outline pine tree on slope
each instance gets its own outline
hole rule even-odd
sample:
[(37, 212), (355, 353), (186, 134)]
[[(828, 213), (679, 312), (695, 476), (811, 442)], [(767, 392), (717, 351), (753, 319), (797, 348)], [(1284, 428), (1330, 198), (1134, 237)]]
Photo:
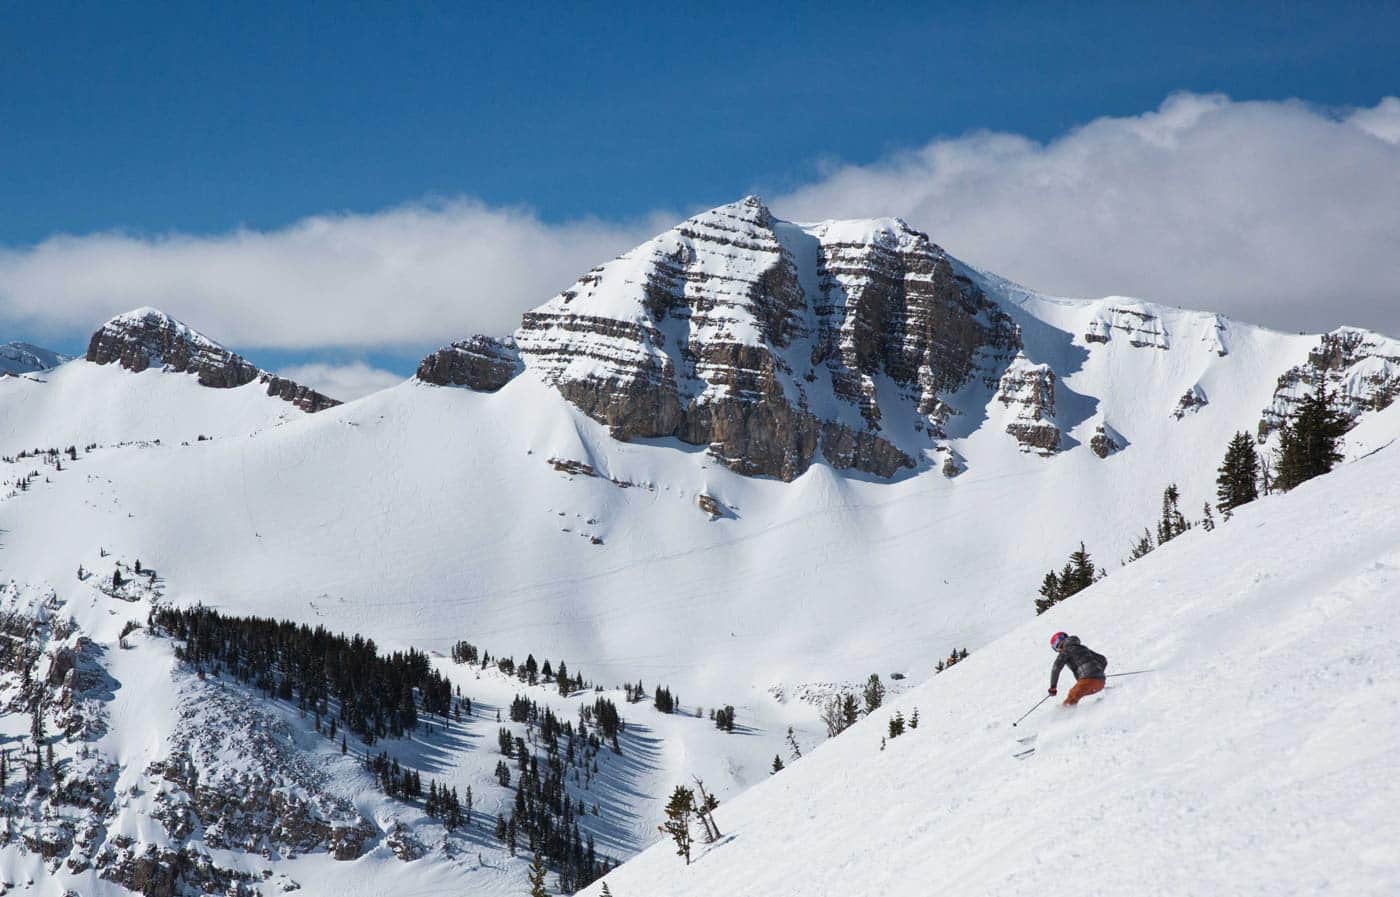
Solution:
[(1342, 437), (1348, 428), (1346, 419), (1332, 408), (1329, 396), (1324, 388), (1302, 400), (1293, 419), (1282, 428), (1277, 456), (1276, 488), (1287, 491), (1312, 478), (1329, 472), (1343, 457), (1339, 449)]
[(1159, 546), (1165, 544), (1188, 530), (1190, 526), (1179, 509), (1179, 492), (1176, 485), (1172, 483), (1164, 490), (1162, 505), (1162, 515), (1157, 528), (1157, 541)]
[(537, 852), (534, 856), (528, 877), (529, 882), (531, 886), (530, 897), (550, 897), (545, 885), (546, 870), (542, 855)]
[(1257, 499), (1260, 474), (1259, 458), (1253, 440), (1247, 433), (1237, 432), (1229, 444), (1217, 477), (1217, 506), (1226, 520), (1231, 517), (1234, 508)]

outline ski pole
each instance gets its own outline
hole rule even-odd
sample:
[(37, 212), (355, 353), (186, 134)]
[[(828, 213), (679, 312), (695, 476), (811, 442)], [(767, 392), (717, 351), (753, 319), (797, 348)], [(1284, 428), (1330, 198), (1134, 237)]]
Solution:
[(1041, 705), (1053, 695), (1047, 694), (1029, 710), (1019, 718), (1012, 725), (1015, 727)]
[(1121, 673), (1109, 674), (1104, 678), (1110, 678), (1124, 676), (1143, 674), (1158, 671), (1155, 669), (1147, 669)]

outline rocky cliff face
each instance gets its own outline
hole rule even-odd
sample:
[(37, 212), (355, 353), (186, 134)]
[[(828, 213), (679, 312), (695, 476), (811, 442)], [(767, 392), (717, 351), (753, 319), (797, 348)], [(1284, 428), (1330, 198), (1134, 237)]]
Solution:
[(1005, 428), (1007, 433), (1014, 437), (1024, 451), (1050, 455), (1059, 449), (1063, 433), (1054, 421), (1056, 375), (1047, 364), (1033, 364), (1023, 355), (1018, 355), (1007, 368), (999, 382), (996, 400), (1012, 413), (1012, 418)]
[(427, 356), (419, 365), (416, 376), (422, 381), (445, 386), (465, 386), (477, 391), (492, 392), (500, 389), (522, 369), (513, 339), (498, 339), (476, 335), (470, 339), (454, 343)]
[(897, 219), (797, 225), (777, 220), (756, 196), (694, 217), (579, 279), (573, 286), (524, 317), (512, 343), (478, 337), (429, 355), (419, 368), (420, 380), (494, 390), (515, 374), (514, 352), (525, 366), (621, 439), (669, 437), (709, 448), (712, 455), (737, 472), (792, 480), (820, 457), (827, 464), (887, 477), (922, 463), (952, 409), (944, 400), (983, 373), (984, 377), (1020, 346), (1012, 320), (967, 279), (959, 277), (941, 249)]
[(1288, 370), (1278, 378), (1272, 403), (1263, 411), (1258, 426), (1258, 437), (1262, 441), (1286, 422), (1303, 398), (1323, 387), (1330, 392), (1334, 409), (1353, 420), (1366, 411), (1384, 408), (1391, 404), (1400, 390), (1400, 342), (1368, 331), (1345, 327), (1322, 335), (1306, 361)]
[(1090, 322), (1084, 335), (1085, 341), (1091, 343), (1107, 343), (1114, 338), (1125, 339), (1132, 347), (1143, 348), (1170, 349), (1170, 339), (1166, 324), (1140, 304), (1123, 302), (1108, 306)]
[(338, 401), (294, 382), (262, 370), (186, 325), (156, 309), (143, 308), (113, 318), (97, 330), (90, 339), (85, 359), (96, 364), (117, 364), (130, 371), (139, 372), (158, 364), (168, 371), (195, 375), (201, 385), (213, 388), (236, 388), (255, 381), (266, 387), (267, 394), (284, 400), (309, 413), (338, 405)]

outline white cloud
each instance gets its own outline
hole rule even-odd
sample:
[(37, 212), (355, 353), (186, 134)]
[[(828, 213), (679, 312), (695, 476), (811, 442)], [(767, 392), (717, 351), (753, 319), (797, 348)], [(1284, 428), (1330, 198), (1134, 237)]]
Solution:
[(1400, 335), (1400, 99), (1389, 97), (1374, 107), (1337, 114), (1298, 102), (1234, 102), (1223, 96), (1181, 94), (1140, 116), (1099, 119), (1045, 144), (1008, 134), (982, 133), (938, 141), (870, 165), (838, 167), (819, 181), (773, 201), (775, 213), (798, 220), (855, 216), (901, 215), (960, 258), (1043, 291), (1081, 297), (1127, 293), (1288, 329), (1327, 329), (1347, 321)]
[(474, 201), (463, 200), (434, 205), (411, 205), (372, 214), (319, 215), (273, 231), (242, 230), (212, 237), (176, 235), (147, 238), (118, 233), (53, 237), (26, 249), (0, 249), (0, 322), (21, 333), (86, 333), (112, 315), (144, 304), (158, 307), (242, 352), (257, 348), (432, 347), (479, 332), (506, 333), (517, 327), (521, 312), (548, 299), (588, 269), (650, 236), (656, 220), (625, 225), (586, 220), (553, 226), (520, 209), (491, 208)]
[(277, 373), (282, 376), (336, 399), (350, 401), (398, 384), (405, 379), (399, 375), (358, 361), (346, 364), (310, 363), (282, 368)]
[[(900, 214), (962, 259), (1044, 291), (1070, 295), (1132, 294), (1290, 329), (1326, 329), (1346, 321), (1400, 335), (1400, 101), (1392, 96), (1370, 108), (1332, 112), (1297, 102), (1234, 102), (1223, 96), (1180, 94), (1144, 115), (1098, 119), (1045, 144), (1003, 132), (939, 140), (870, 165), (834, 167), (816, 182), (772, 201), (778, 215), (800, 219)], [(515, 329), (521, 312), (548, 299), (585, 271), (663, 229), (676, 219), (657, 215), (626, 223), (583, 220), (553, 225), (524, 210), (460, 201), (405, 206), (371, 214), (326, 214), (270, 231), (241, 230), (216, 236), (100, 234), (52, 237), (33, 247), (0, 249), (0, 328), (34, 338), (83, 336), (110, 315), (141, 305), (159, 306), (239, 351), (369, 349), (424, 351), (476, 332), (499, 334)]]
[(1382, 99), (1376, 107), (1356, 110), (1347, 118), (1350, 123), (1385, 141), (1395, 144), (1400, 144), (1400, 97), (1391, 96)]

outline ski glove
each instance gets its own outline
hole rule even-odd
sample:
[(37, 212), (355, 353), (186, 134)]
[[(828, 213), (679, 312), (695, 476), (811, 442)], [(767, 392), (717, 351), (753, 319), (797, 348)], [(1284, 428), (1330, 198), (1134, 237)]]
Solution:
[(1055, 696), (1057, 693), (1057, 689), (1052, 687), (1048, 691), (1049, 696)]

